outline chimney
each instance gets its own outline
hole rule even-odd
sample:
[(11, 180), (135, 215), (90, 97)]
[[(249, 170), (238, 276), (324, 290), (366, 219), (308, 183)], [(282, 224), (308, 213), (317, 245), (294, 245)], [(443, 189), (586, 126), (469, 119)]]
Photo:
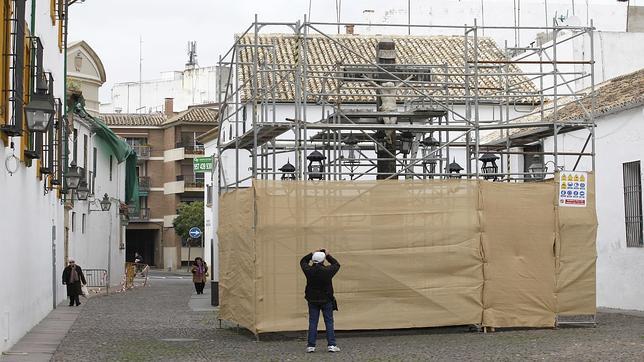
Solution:
[(345, 25), (345, 30), (346, 34), (353, 35), (354, 33), (354, 25), (352, 24), (347, 24), (349, 25)]
[(173, 98), (165, 98), (165, 103), (164, 112), (167, 118), (168, 117), (169, 118), (173, 116), (174, 115), (173, 104)]

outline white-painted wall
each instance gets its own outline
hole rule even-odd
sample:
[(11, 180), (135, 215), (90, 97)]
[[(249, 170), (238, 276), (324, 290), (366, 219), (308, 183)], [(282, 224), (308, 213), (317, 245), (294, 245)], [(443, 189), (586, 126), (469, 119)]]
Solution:
[[(205, 174), (204, 205), (204, 253), (204, 259), (211, 268), (212, 277), (214, 281), (218, 281), (218, 238), (216, 233), (218, 226), (218, 204), (219, 198), (217, 184), (217, 172), (215, 167), (216, 163), (213, 163), (213, 171)], [(204, 156), (213, 157), (217, 152), (217, 140), (215, 139), (204, 143)], [(209, 190), (211, 193), (211, 205), (207, 203)]]
[(191, 105), (217, 102), (217, 79), (220, 66), (209, 66), (162, 73), (161, 79), (151, 80), (146, 80), (141, 83), (135, 82), (118, 83), (113, 86), (111, 93), (111, 102), (100, 106), (101, 113), (112, 113), (118, 111), (125, 113), (146, 113), (164, 110), (164, 98), (174, 98), (174, 111), (181, 111), (187, 109)]
[[(11, 176), (5, 166), (5, 160), (15, 152), (0, 140), (0, 198), (3, 206), (0, 211), (0, 351), (6, 351), (52, 310), (53, 306), (65, 298), (65, 290), (60, 280), (63, 264), (63, 207), (55, 191), (45, 194), (43, 182), (36, 175), (36, 163), (31, 167), (26, 167), (24, 163), (20, 164), (16, 173)], [(45, 71), (51, 72), (54, 78), (54, 97), (64, 98), (63, 54), (59, 53), (57, 27), (52, 26), (49, 14), (50, 0), (36, 0), (36, 27), (32, 34), (40, 37), (44, 48), (43, 57)], [(26, 25), (31, 29), (31, 2), (27, 2), (26, 17)], [(14, 137), (15, 151), (18, 157), (20, 143), (24, 139)]]
[[(88, 155), (88, 170), (93, 172), (93, 148), (97, 147), (97, 166), (94, 196), (85, 201), (75, 200), (73, 208), (69, 211), (70, 215), (75, 214), (75, 227), (73, 232), (70, 224), (69, 243), (69, 256), (74, 258), (77, 264), (86, 269), (104, 269), (109, 271), (109, 282), (112, 287), (121, 283), (124, 273), (125, 249), (120, 249), (121, 244), (125, 246), (125, 239), (121, 240), (124, 228), (120, 225), (119, 206), (119, 201), (125, 201), (125, 161), (119, 164), (116, 157), (106, 143), (96, 135), (92, 135), (89, 128), (83, 122), (76, 119), (75, 126), (78, 130), (79, 148), (77, 164), (83, 165), (82, 139), (84, 134), (89, 136)], [(106, 212), (101, 211), (100, 202), (106, 192), (112, 203), (110, 210)], [(112, 181), (109, 177), (110, 155), (112, 155)], [(82, 220), (84, 214), (86, 218), (85, 229), (83, 233)]]
[[(626, 247), (623, 175), (623, 162), (644, 161), (644, 107), (639, 107), (597, 119), (595, 172), (596, 176), (596, 205), (598, 221), (597, 244), (597, 305), (603, 307), (637, 310), (644, 310), (644, 285), (641, 279), (644, 268), (644, 248)], [(557, 147), (562, 152), (580, 152), (588, 135), (588, 131), (582, 130), (558, 136)], [(558, 164), (566, 170), (572, 170), (577, 159), (575, 156), (560, 156)], [(578, 172), (592, 170), (591, 158), (583, 157), (577, 168)], [(544, 140), (544, 151), (552, 151), (554, 140), (550, 137)], [(554, 160), (551, 156), (546, 157), (546, 161)]]

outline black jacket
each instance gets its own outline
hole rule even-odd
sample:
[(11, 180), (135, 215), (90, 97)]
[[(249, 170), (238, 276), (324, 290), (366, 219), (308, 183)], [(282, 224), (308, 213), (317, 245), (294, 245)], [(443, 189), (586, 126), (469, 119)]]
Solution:
[(308, 302), (315, 303), (324, 304), (333, 300), (334, 292), (333, 290), (332, 279), (339, 269), (340, 265), (336, 259), (329, 255), (326, 255), (326, 259), (331, 265), (326, 266), (321, 263), (315, 263), (312, 265), (309, 264), (312, 258), (313, 253), (309, 253), (301, 259), (300, 263), (302, 270), (306, 276), (307, 282), (305, 293), (305, 298)]
[(76, 265), (76, 268), (79, 279), (78, 281), (72, 284), (68, 283), (70, 277), (71, 271), (71, 266), (67, 266), (64, 270), (62, 276), (62, 280), (63, 284), (67, 286), (67, 295), (70, 296), (81, 295), (82, 293), (81, 288), (81, 284), (87, 284), (82, 268), (78, 265)]

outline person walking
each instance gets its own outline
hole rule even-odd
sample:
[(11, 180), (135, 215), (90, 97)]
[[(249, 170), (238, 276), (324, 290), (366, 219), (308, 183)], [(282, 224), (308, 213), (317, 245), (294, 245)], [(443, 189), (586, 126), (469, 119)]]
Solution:
[(67, 288), (67, 294), (70, 301), (68, 306), (78, 306), (81, 304), (79, 298), (82, 293), (81, 285), (87, 285), (86, 280), (81, 267), (75, 264), (75, 259), (69, 258), (68, 262), (68, 266), (64, 270), (62, 276), (62, 282)]
[[(305, 292), (305, 298), (308, 302), (309, 316), (309, 324), (306, 353), (310, 353), (315, 352), (319, 317), (321, 310), (326, 328), (327, 348), (328, 352), (339, 352), (340, 348), (336, 344), (334, 328), (333, 310), (337, 310), (337, 304), (334, 295), (332, 279), (338, 271), (340, 267), (339, 263), (326, 249), (320, 249), (304, 256), (300, 261), (300, 266), (306, 277), (307, 281)], [(326, 259), (330, 265), (323, 265)]]
[(203, 290), (206, 282), (206, 278), (208, 274), (208, 268), (206, 264), (201, 257), (196, 257), (191, 269), (193, 276), (193, 281), (197, 294), (203, 294)]

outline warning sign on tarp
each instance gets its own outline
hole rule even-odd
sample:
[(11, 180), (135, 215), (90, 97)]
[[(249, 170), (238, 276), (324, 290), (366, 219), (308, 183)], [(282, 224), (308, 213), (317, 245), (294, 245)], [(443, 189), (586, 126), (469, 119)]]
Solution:
[(559, 178), (559, 206), (570, 207), (586, 207), (587, 203), (587, 196), (588, 192), (587, 185), (588, 176), (586, 172), (581, 172), (561, 171)]

